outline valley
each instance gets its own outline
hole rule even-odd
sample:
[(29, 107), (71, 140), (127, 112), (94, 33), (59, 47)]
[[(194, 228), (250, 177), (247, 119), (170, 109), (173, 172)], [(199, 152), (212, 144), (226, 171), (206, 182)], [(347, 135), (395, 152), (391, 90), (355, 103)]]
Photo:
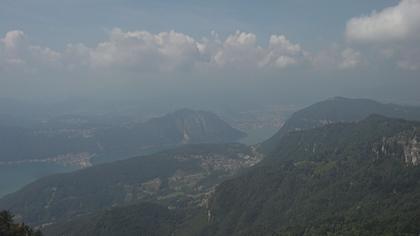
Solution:
[(121, 1), (85, 0), (5, 0), (0, 3), (0, 236), (420, 236), (420, 0), (380, 0), (358, 1), (306, 0), (258, 1), (131, 0)]
[[(70, 170), (83, 169), (97, 164), (104, 163), (135, 156), (148, 154), (175, 147), (180, 145), (198, 143), (232, 142), (243, 137), (244, 133), (231, 127), (212, 113), (185, 109), (160, 117), (156, 117), (140, 123), (136, 122), (116, 125), (97, 118), (91, 118), (84, 116), (69, 115), (56, 118), (32, 126), (32, 128), (11, 126), (0, 126), (0, 166), (4, 171), (0, 172), (0, 179), (4, 179), (2, 191), (0, 191), (0, 196), (9, 193), (8, 189), (15, 190), (43, 176), (54, 173), (66, 172)], [(13, 169), (14, 181), (8, 181), (7, 177)]]
[[(1, 199), (0, 207), (13, 211), (19, 218), (51, 235), (62, 235), (65, 231), (71, 235), (83, 235), (84, 231), (94, 233), (100, 230), (95, 224), (101, 224), (132, 208), (132, 217), (146, 220), (150, 211), (164, 214), (153, 220), (158, 222), (173, 214), (183, 216), (174, 221), (164, 223), (168, 228), (161, 228), (160, 224), (152, 227), (177, 235), (208, 235), (301, 234), (305, 235), (331, 233), (338, 235), (349, 232), (351, 228), (361, 233), (376, 232), (393, 232), (393, 229), (374, 222), (369, 223), (381, 228), (367, 228), (362, 222), (352, 218), (357, 205), (371, 208), (374, 201), (386, 203), (401, 198), (401, 206), (394, 209), (395, 214), (382, 212), (398, 227), (403, 227), (407, 224), (414, 228), (407, 228), (408, 235), (417, 229), (411, 223), (398, 220), (395, 215), (404, 210), (405, 205), (412, 208), (409, 214), (414, 217), (418, 209), (416, 203), (408, 199), (417, 195), (417, 179), (420, 153), (418, 122), (399, 119), (420, 120), (420, 108), (383, 104), (368, 100), (333, 98), (313, 105), (296, 112), (288, 119), (275, 135), (260, 144), (248, 146), (241, 144), (190, 144), (151, 154), (97, 165), (73, 172), (44, 177)], [(325, 222), (331, 222), (330, 216), (334, 210), (337, 217), (334, 229), (324, 226)], [(103, 231), (101, 235), (115, 235), (115, 228)], [(335, 202), (331, 207), (321, 208), (321, 203), (327, 201)], [(127, 231), (138, 224), (127, 219)], [(377, 191), (391, 191), (394, 195), (377, 195)], [(349, 113), (344, 121), (338, 108)], [(370, 112), (394, 116), (390, 118)], [(368, 190), (379, 184), (378, 190)], [(90, 157), (85, 153), (77, 157)], [(363, 211), (367, 218), (371, 213)], [(193, 224), (194, 231), (187, 230)], [(361, 198), (367, 194), (369, 199)], [(68, 228), (74, 224), (78, 225), (73, 228)]]

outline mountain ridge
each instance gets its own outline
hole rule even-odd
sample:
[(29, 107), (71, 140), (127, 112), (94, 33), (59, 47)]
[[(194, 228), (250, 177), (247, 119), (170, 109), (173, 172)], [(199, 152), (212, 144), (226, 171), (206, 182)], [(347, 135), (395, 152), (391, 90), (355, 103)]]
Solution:
[(134, 123), (128, 126), (123, 125), (119, 126), (101, 124), (97, 126), (87, 127), (83, 124), (79, 126), (75, 124), (59, 127), (47, 128), (27, 128), (0, 126), (0, 150), (4, 150), (0, 155), (0, 161), (10, 161), (51, 159), (60, 155), (84, 153), (95, 155), (98, 160), (103, 156), (115, 156), (128, 157), (141, 154), (148, 150), (172, 147), (183, 144), (214, 143), (234, 142), (247, 134), (233, 128), (213, 113), (188, 109), (181, 109), (163, 116), (154, 118), (140, 124)]
[[(156, 230), (172, 229), (158, 235), (238, 236), (253, 235), (363, 235), (397, 235), (416, 236), (420, 229), (417, 223), (420, 218), (420, 204), (417, 200), (420, 196), (420, 164), (406, 159), (408, 153), (420, 158), (420, 122), (393, 119), (378, 115), (372, 115), (362, 121), (349, 123), (336, 123), (312, 129), (290, 132), (281, 139), (277, 149), (258, 164), (222, 182), (211, 196), (207, 205), (196, 208), (182, 208), (167, 212), (165, 217), (156, 220), (162, 226)], [(69, 222), (61, 222), (46, 229), (47, 235), (78, 235), (81, 229), (96, 233), (101, 232), (100, 236), (117, 235), (115, 229), (104, 230), (96, 222), (108, 222), (107, 225), (120, 218), (122, 209), (117, 207), (95, 216), (84, 218), (77, 218)], [(141, 219), (149, 215), (149, 211), (139, 211), (131, 217)], [(128, 230), (134, 230), (138, 223), (126, 221)], [(178, 214), (178, 220), (169, 220), (172, 214)], [(138, 209), (143, 203), (125, 207)], [(140, 224), (144, 229), (148, 229), (147, 225)], [(156, 211), (162, 207), (156, 206)]]
[(276, 134), (267, 140), (261, 143), (261, 148), (266, 152), (270, 152), (279, 140), (290, 131), (302, 130), (324, 126), (324, 125), (339, 122), (352, 122), (359, 121), (366, 118), (372, 114), (376, 114), (392, 118), (402, 118), (408, 120), (420, 120), (420, 107), (398, 105), (390, 103), (386, 104), (368, 99), (338, 97), (334, 97), (323, 101), (321, 101), (295, 112), (285, 123)]
[[(353, 107), (348, 111), (355, 113), (347, 120), (340, 120), (335, 109), (320, 109), (327, 115), (311, 116), (307, 124), (315, 124), (299, 130), (293, 129), (270, 141), (274, 142), (274, 147), (262, 154), (257, 146), (248, 147), (237, 144), (208, 144), (187, 146), (147, 157), (132, 159), (86, 170), (89, 175), (70, 174), (71, 178), (51, 181), (38, 181), (16, 193), (0, 200), (0, 207), (11, 209), (24, 218), (26, 222), (37, 225), (48, 223), (56, 223), (45, 230), (52, 236), (63, 228), (71, 231), (68, 224), (85, 220), (84, 227), (95, 232), (96, 223), (104, 214), (111, 218), (120, 216), (121, 207), (141, 207), (144, 201), (159, 204), (148, 209), (161, 212), (162, 206), (170, 211), (162, 219), (163, 227), (171, 227), (170, 235), (305, 235), (411, 235), (420, 229), (414, 224), (416, 219), (420, 219), (420, 205), (416, 200), (420, 195), (420, 139), (420, 123), (376, 114), (370, 115), (360, 120), (355, 119), (364, 116), (368, 109), (362, 112)], [(172, 210), (186, 215), (181, 222), (165, 221), (172, 214)], [(335, 116), (334, 122), (323, 124), (318, 118), (327, 117), (331, 110)], [(99, 182), (80, 189), (85, 180), (94, 180), (95, 176)], [(105, 197), (86, 197), (76, 195), (86, 189), (85, 196), (95, 193)], [(358, 107), (361, 100), (343, 99)], [(390, 111), (390, 107), (379, 105), (382, 113)], [(136, 212), (137, 217), (143, 218), (147, 212)], [(82, 201), (67, 202), (65, 196)], [(134, 222), (127, 222), (127, 228), (135, 228)], [(308, 108), (310, 115), (319, 104)], [(70, 217), (70, 222), (63, 222), (63, 215)], [(184, 231), (194, 224), (194, 232)], [(114, 228), (102, 235), (113, 235)], [(415, 119), (417, 110), (413, 108), (412, 114)], [(109, 210), (105, 213), (98, 212), (104, 208)], [(32, 197), (36, 193), (43, 196)]]
[[(257, 167), (238, 178), (226, 181), (217, 188), (210, 207), (213, 222), (207, 229), (207, 235), (259, 235), (269, 233), (273, 235), (387, 235), (416, 235), (420, 229), (413, 219), (420, 219), (420, 203), (414, 199), (420, 195), (420, 165), (407, 159), (407, 147), (412, 148), (408, 152), (419, 158), (420, 154), (418, 140), (420, 132), (420, 123), (396, 119), (390, 119), (375, 115), (356, 123), (339, 123), (309, 130), (293, 132), (284, 137), (270, 157), (265, 158)], [(405, 140), (416, 139), (415, 147)]]

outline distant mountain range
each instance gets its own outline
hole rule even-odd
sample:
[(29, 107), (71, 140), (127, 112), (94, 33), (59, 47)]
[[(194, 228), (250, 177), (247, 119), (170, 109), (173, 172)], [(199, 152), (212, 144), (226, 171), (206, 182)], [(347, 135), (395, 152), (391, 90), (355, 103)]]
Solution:
[(329, 124), (341, 122), (352, 122), (359, 121), (366, 118), (370, 115), (375, 114), (393, 118), (400, 118), (408, 120), (420, 120), (420, 107), (406, 106), (391, 104), (385, 104), (377, 102), (373, 100), (365, 99), (353, 99), (341, 97), (335, 97), (314, 104), (296, 112), (291, 116), (274, 136), (262, 143), (261, 146), (266, 152), (276, 147), (277, 144), (283, 136), (292, 131), (296, 131), (319, 127)]
[(48, 235), (137, 235), (141, 232), (148, 235), (249, 235), (418, 235), (420, 214), (420, 122), (385, 117), (384, 115), (412, 120), (420, 120), (419, 108), (394, 105), (386, 105), (369, 100), (359, 99), (334, 98), (311, 106), (295, 113), (274, 137), (258, 146), (249, 147), (236, 144), (206, 144), (187, 146), (158, 154), (100, 165), (76, 172), (47, 177), (28, 185), (24, 189), (0, 199), (0, 208), (11, 210), (31, 225), (44, 225), (44, 232)]
[(99, 139), (107, 146), (115, 145), (115, 140), (129, 144), (133, 142), (138, 142), (150, 147), (185, 144), (208, 143), (223, 143), (236, 141), (247, 134), (233, 128), (214, 114), (210, 112), (200, 111), (196, 111), (188, 109), (182, 109), (166, 115), (162, 117), (153, 118), (143, 123), (131, 125), (127, 127), (120, 127), (107, 130), (99, 134)]
[(151, 119), (143, 123), (136, 123), (119, 126), (100, 124), (90, 126), (79, 122), (78, 117), (67, 117), (66, 121), (57, 122), (37, 128), (32, 129), (10, 126), (0, 126), (0, 161), (11, 161), (57, 159), (66, 157), (74, 159), (84, 153), (84, 156), (95, 156), (98, 160), (102, 157), (110, 159), (134, 156), (152, 150), (184, 144), (233, 142), (243, 137), (244, 133), (231, 127), (217, 116), (209, 112), (184, 109), (163, 116)]

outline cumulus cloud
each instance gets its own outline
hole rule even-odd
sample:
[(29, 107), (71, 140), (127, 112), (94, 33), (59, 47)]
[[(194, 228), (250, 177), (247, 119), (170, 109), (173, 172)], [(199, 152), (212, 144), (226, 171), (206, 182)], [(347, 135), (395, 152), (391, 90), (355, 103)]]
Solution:
[(198, 47), (198, 42), (190, 36), (180, 33), (172, 31), (155, 34), (145, 31), (124, 32), (120, 29), (115, 29), (111, 32), (109, 40), (98, 44), (95, 48), (90, 49), (89, 53), (91, 65), (95, 67), (120, 67), (127, 68), (134, 67), (145, 70), (152, 69), (156, 69), (169, 70), (184, 66), (190, 65), (200, 58), (200, 51)]
[(213, 32), (211, 38), (206, 38), (199, 40), (192, 38), (191, 36), (173, 31), (154, 34), (144, 31), (125, 32), (119, 29), (114, 29), (111, 33), (109, 40), (101, 43), (95, 48), (91, 49), (90, 55), (92, 65), (101, 67), (118, 66), (124, 66), (146, 69), (152, 69), (171, 70), (179, 68), (193, 68), (197, 66), (221, 67), (223, 68), (230, 67), (257, 68), (276, 67), (283, 68), (293, 64), (297, 64), (305, 51), (297, 44), (293, 44), (282, 35), (280, 36), (275, 35), (271, 36), (268, 46), (264, 48), (257, 43), (257, 35), (250, 33), (237, 31), (233, 34), (229, 35), (222, 41), (218, 34)]
[(26, 46), (24, 33), (22, 31), (16, 30), (15, 31), (11, 31), (7, 32), (5, 36), (0, 41), (2, 44), (2, 56), (1, 58), (3, 62), (3, 64), (7, 64), (11, 65), (16, 64), (23, 64), (26, 62), (21, 58), (23, 53), (23, 52), (27, 46)]
[(409, 39), (420, 38), (420, 0), (402, 0), (398, 5), (386, 8), (378, 12), (374, 11), (369, 15), (350, 19), (347, 23), (346, 30), (346, 36), (350, 41), (367, 42), (383, 42), (407, 40)]
[(227, 37), (227, 38), (217, 50), (216, 54), (214, 56), (214, 60), (216, 64), (221, 66), (232, 65), (245, 67), (268, 68), (282, 68), (302, 62), (304, 59), (305, 52), (299, 44), (292, 43), (283, 35), (273, 35), (271, 36), (267, 47), (262, 47), (257, 44), (257, 38), (255, 34), (236, 31), (236, 33)]
[(255, 34), (242, 32), (237, 31), (236, 33), (228, 36), (225, 41), (218, 46), (215, 51), (210, 53), (212, 59), (217, 65), (222, 66), (257, 66), (260, 59), (263, 53), (263, 49), (257, 45), (257, 38)]
[(57, 52), (49, 48), (30, 44), (25, 36), (24, 32), (17, 30), (7, 32), (5, 36), (0, 39), (0, 62), (2, 63), (2, 67), (6, 68), (11, 67), (23, 65), (28, 66), (24, 69), (35, 69), (38, 67), (53, 66), (59, 63), (61, 55)]
[(21, 46), (22, 42), (26, 41), (24, 39), (25, 37), (23, 31), (17, 30), (13, 30), (15, 31), (10, 31), (6, 33), (5, 37), (1, 39), (2, 44), (3, 43), (6, 50), (15, 50)]
[(258, 44), (256, 34), (238, 31), (222, 39), (213, 31), (211, 37), (198, 40), (188, 35), (174, 31), (162, 32), (156, 34), (146, 31), (126, 31), (116, 28), (109, 32), (108, 38), (92, 47), (79, 43), (67, 45), (63, 51), (57, 52), (49, 48), (30, 44), (22, 31), (11, 31), (6, 33), (0, 44), (0, 59), (10, 63), (31, 65), (44, 64), (58, 65), (62, 68), (76, 70), (80, 68), (87, 68), (93, 70), (115, 69), (145, 71), (166, 71), (199, 69), (205, 67), (213, 69), (222, 68), (252, 68), (256, 69), (277, 68), (284, 68), (303, 61), (305, 52), (299, 44), (293, 43), (283, 35), (272, 35), (266, 47)]
[(308, 56), (309, 60), (314, 68), (324, 70), (334, 70), (338, 69), (342, 70), (354, 68), (362, 65), (363, 55), (357, 50), (353, 48), (348, 47), (344, 47), (343, 45), (334, 44), (330, 47), (322, 50), (316, 53), (312, 54)]
[(352, 68), (360, 64), (361, 62), (361, 53), (351, 48), (345, 48), (341, 53), (341, 60), (339, 64), (339, 68), (345, 69)]
[(291, 65), (298, 63), (298, 59), (299, 60), (303, 59), (305, 52), (300, 45), (291, 43), (284, 35), (271, 35), (269, 42), (268, 51), (264, 62), (271, 65), (282, 68)]
[[(347, 23), (345, 34), (348, 41), (355, 46), (370, 47), (373, 54), (378, 58), (383, 58), (387, 60), (392, 61), (400, 68), (408, 70), (416, 70), (420, 69), (418, 61), (420, 61), (420, 46), (418, 43), (420, 40), (420, 0), (401, 0), (397, 5), (386, 8), (378, 12), (374, 11), (369, 15), (350, 19)], [(358, 57), (349, 52), (342, 56), (347, 58), (352, 61), (350, 58)], [(346, 67), (347, 63), (342, 65)]]

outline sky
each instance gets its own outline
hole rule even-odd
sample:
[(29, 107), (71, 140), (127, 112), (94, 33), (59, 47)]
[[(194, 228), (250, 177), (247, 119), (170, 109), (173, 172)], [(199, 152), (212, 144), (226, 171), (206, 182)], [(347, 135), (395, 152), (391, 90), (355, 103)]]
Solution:
[(148, 0), (100, 0), (0, 0), (0, 98), (48, 102), (76, 99), (115, 100), (137, 100), (145, 104), (164, 104), (170, 107), (195, 106), (238, 106), (245, 103), (257, 106), (264, 104), (308, 104), (333, 96), (362, 97), (397, 103), (420, 104), (420, 0), (362, 0), (346, 1), (324, 0), (252, 1), (244, 0), (220, 1), (182, 0), (178, 1)]

